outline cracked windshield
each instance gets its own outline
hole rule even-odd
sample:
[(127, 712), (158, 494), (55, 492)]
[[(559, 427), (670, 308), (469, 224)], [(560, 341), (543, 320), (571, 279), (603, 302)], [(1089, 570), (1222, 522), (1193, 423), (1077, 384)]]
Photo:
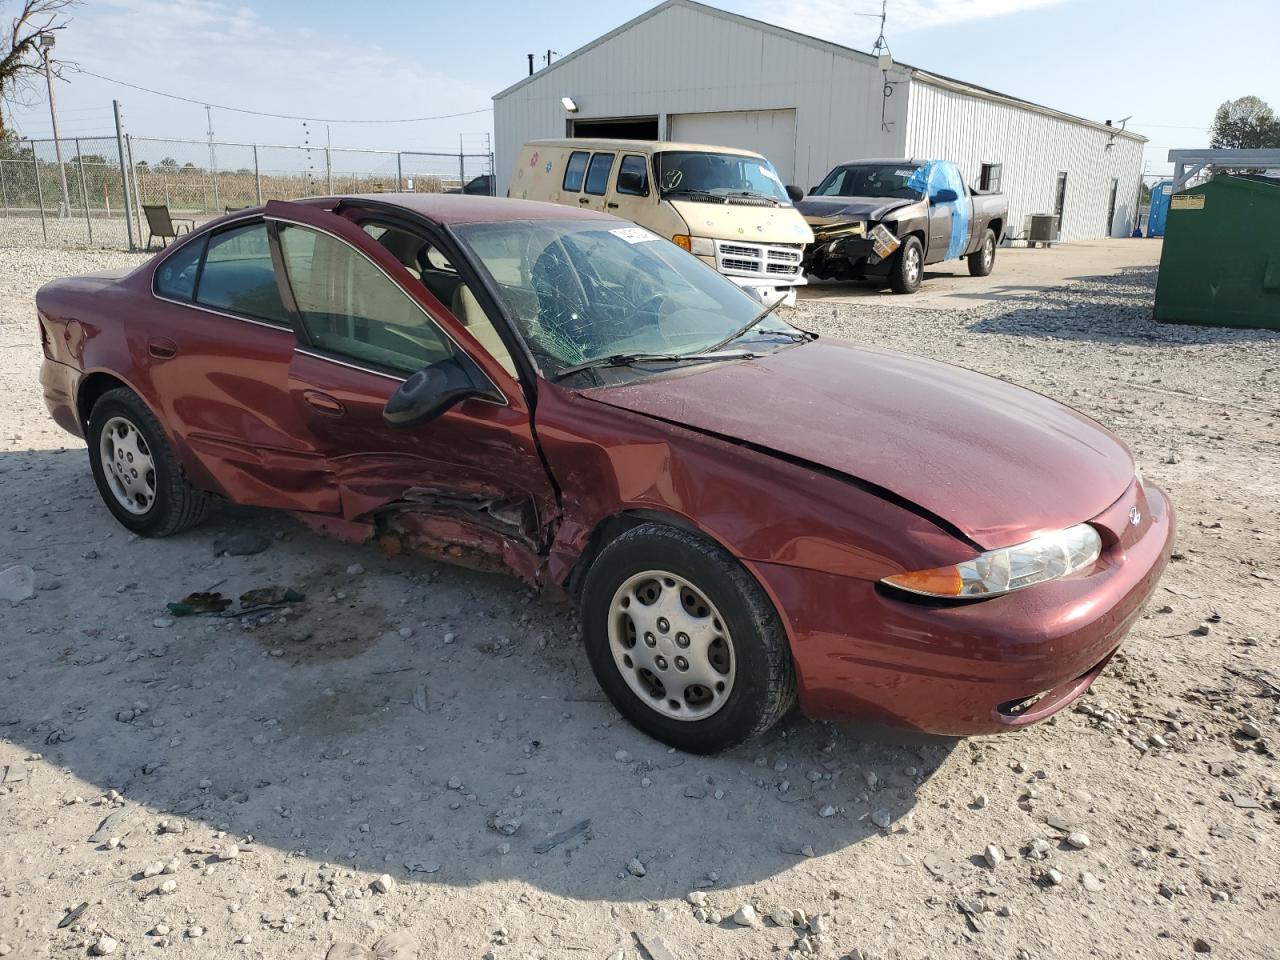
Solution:
[[(761, 303), (696, 258), (644, 228), (616, 225), (615, 221), (538, 221), (462, 224), (454, 230), (491, 275), (516, 326), (543, 371), (553, 376), (581, 364), (619, 355), (698, 355), (748, 325), (764, 308)], [(803, 335), (772, 314), (723, 349), (774, 349)]]
[(780, 177), (770, 162), (762, 157), (700, 152), (668, 151), (654, 154), (654, 164), (662, 196), (668, 198), (700, 200), (707, 202), (754, 202), (769, 201), (771, 205), (790, 205), (790, 201)]

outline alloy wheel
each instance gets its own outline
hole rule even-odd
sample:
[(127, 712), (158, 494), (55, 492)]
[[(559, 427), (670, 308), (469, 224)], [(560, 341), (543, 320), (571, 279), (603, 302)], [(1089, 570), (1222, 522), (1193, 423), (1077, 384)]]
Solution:
[(906, 252), (906, 258), (905, 271), (908, 282), (913, 285), (918, 281), (920, 273), (920, 254), (917, 247), (911, 246)]
[(653, 570), (631, 576), (618, 588), (611, 603), (608, 630), (611, 651), (618, 670), (639, 700), (661, 715), (681, 721), (703, 720), (722, 709), (732, 692), (737, 666), (731, 636), (724, 618), (701, 589), (687, 579), (667, 571)]
[(118, 503), (132, 514), (144, 515), (152, 508), (156, 495), (156, 475), (155, 464), (150, 448), (134, 423), (120, 415), (109, 419), (101, 431), (99, 450), (102, 470), (108, 487)]

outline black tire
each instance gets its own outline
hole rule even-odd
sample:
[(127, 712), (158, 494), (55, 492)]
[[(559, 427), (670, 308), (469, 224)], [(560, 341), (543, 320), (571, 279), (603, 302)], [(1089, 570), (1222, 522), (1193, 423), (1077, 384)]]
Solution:
[(978, 277), (984, 277), (990, 275), (994, 266), (996, 254), (996, 238), (993, 230), (987, 229), (984, 234), (982, 243), (978, 250), (971, 254), (967, 258), (968, 269), (971, 276)]
[[(632, 724), (655, 739), (689, 752), (707, 755), (724, 750), (766, 731), (791, 709), (796, 697), (796, 684), (788, 640), (774, 606), (754, 578), (726, 551), (691, 532), (657, 523), (645, 523), (626, 532), (604, 547), (585, 576), (581, 605), (584, 640), (589, 660), (600, 684), (615, 706)], [(632, 689), (614, 658), (609, 639), (610, 616), (615, 594), (630, 577), (652, 570), (667, 571), (695, 585), (720, 614), (731, 639), (734, 678), (724, 704), (704, 719), (679, 720), (663, 714)]]
[[(124, 387), (105, 392), (92, 407), (87, 432), (88, 448), (93, 475), (101, 496), (108, 509), (123, 526), (140, 535), (150, 537), (168, 536), (192, 527), (205, 518), (210, 498), (187, 482), (159, 422), (137, 395)], [(145, 444), (154, 466), (154, 495), (144, 512), (134, 513), (124, 507), (111, 487), (101, 456), (102, 434), (108, 423), (122, 418), (135, 428)]]
[(911, 294), (918, 290), (923, 278), (924, 258), (923, 247), (918, 237), (913, 235), (905, 238), (896, 254), (889, 275), (889, 285), (894, 294)]

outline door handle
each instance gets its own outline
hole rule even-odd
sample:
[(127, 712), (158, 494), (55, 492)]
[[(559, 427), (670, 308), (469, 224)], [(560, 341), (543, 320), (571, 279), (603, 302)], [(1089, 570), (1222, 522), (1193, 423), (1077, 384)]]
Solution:
[(619, 206), (619, 204), (615, 202), (609, 202), (605, 205), (610, 209), (617, 209)]
[(578, 201), (581, 204), (587, 204), (590, 202), (589, 198), (584, 197), (580, 197)]
[(316, 411), (329, 416), (342, 416), (345, 412), (345, 406), (337, 399), (323, 392), (312, 390), (308, 390), (303, 393), (303, 400)]
[(177, 346), (173, 341), (166, 339), (149, 339), (147, 345), (149, 354), (154, 358), (164, 360), (175, 358), (177, 351)]

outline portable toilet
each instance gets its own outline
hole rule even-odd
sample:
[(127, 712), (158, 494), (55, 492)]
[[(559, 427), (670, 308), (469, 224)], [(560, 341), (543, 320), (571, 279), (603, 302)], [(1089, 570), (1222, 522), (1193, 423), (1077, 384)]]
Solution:
[(1161, 180), (1153, 186), (1151, 192), (1151, 200), (1147, 224), (1147, 230), (1146, 237), (1151, 238), (1164, 236), (1169, 209), (1169, 204), (1173, 191), (1173, 180)]
[(1280, 329), (1280, 179), (1256, 175), (1221, 174), (1204, 184), (1170, 195), (1167, 229), (1160, 262), (1155, 301), (1156, 322), (1251, 328)]

